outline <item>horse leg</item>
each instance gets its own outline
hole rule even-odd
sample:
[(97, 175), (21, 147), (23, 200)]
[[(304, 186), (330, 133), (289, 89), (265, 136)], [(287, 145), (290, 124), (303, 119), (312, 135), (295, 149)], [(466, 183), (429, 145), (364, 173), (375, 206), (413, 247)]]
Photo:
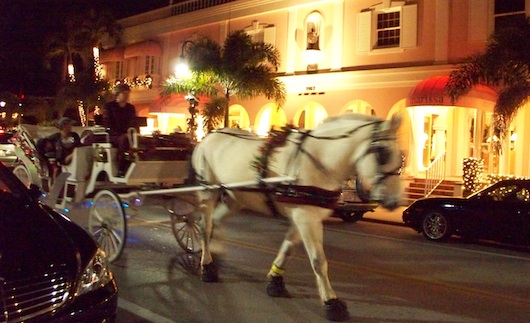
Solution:
[(326, 314), (326, 318), (333, 321), (344, 321), (349, 319), (349, 314), (345, 302), (338, 299), (330, 283), (328, 275), (328, 264), (323, 247), (323, 227), (322, 218), (313, 212), (309, 215), (307, 211), (300, 210), (293, 215), (293, 223), (297, 226), (315, 274), (320, 297), (324, 303)]
[(210, 250), (210, 240), (213, 229), (213, 222), (212, 218), (213, 210), (217, 202), (218, 194), (214, 193), (210, 193), (208, 196), (202, 199), (199, 208), (202, 215), (201, 227), (202, 239), (201, 244), (202, 248), (201, 263), (201, 280), (205, 282), (218, 282), (218, 277), (217, 269), (214, 265)]
[(293, 224), (291, 224), (278, 253), (267, 276), (268, 279), (267, 294), (272, 297), (289, 297), (289, 294), (285, 286), (283, 279), (283, 275), (285, 271), (285, 265), (288, 258), (291, 254), (292, 247), (293, 247), (300, 242), (300, 236), (298, 230)]
[(203, 251), (201, 259), (201, 280), (205, 282), (218, 282), (219, 280), (217, 267), (216, 267), (210, 252), (210, 243), (215, 225), (223, 218), (228, 215), (237, 211), (238, 204), (232, 199), (228, 197), (222, 202), (220, 202), (220, 198), (221, 194), (217, 193), (215, 194), (211, 194), (210, 199), (201, 205), (201, 210), (204, 216), (204, 221), (202, 222), (203, 228)]

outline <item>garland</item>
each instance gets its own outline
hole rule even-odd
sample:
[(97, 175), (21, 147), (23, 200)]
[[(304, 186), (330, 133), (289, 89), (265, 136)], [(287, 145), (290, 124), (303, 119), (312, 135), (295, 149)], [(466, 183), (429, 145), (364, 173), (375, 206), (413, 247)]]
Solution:
[(265, 178), (267, 174), (268, 166), (271, 157), (273, 153), (276, 148), (284, 146), (290, 133), (295, 129), (292, 125), (288, 125), (280, 129), (282, 130), (271, 130), (268, 137), (265, 142), (258, 150), (259, 154), (255, 156), (254, 160), (251, 163), (251, 167), (257, 170), (258, 174), (260, 178)]

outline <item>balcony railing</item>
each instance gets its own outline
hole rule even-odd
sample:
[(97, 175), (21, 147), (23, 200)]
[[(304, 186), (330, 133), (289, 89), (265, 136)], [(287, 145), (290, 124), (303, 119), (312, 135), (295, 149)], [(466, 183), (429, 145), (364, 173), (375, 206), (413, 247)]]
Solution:
[(185, 2), (179, 3), (171, 6), (171, 15), (173, 16), (187, 13), (223, 4), (235, 1), (236, 0), (190, 0)]
[(446, 151), (437, 156), (431, 163), (427, 168), (425, 174), (426, 174), (425, 183), (425, 197), (427, 197), (433, 193), (433, 192), (438, 186), (445, 178)]

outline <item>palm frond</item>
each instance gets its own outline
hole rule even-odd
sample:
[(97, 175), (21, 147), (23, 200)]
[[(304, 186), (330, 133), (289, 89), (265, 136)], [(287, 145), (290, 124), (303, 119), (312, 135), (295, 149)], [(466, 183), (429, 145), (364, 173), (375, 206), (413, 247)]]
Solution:
[(224, 97), (215, 97), (205, 104), (203, 109), (202, 109), (201, 113), (204, 118), (204, 129), (206, 132), (210, 132), (215, 129), (219, 127), (223, 119), (225, 110), (228, 105), (228, 103)]
[(530, 21), (528, 17), (509, 27), (501, 29), (491, 36), (484, 51), (468, 57), (450, 74), (446, 89), (453, 103), (459, 98), (465, 95), (476, 85), (482, 84), (494, 87), (499, 94), (494, 110), (493, 123), (494, 134), (502, 140), (506, 136), (509, 125), (519, 108), (527, 102), (530, 94)]

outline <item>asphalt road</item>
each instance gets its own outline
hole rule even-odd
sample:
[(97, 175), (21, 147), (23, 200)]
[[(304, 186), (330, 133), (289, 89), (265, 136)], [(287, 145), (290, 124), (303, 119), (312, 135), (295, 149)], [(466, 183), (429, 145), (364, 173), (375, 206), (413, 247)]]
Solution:
[[(446, 244), (428, 242), (409, 228), (366, 221), (350, 224), (337, 219), (332, 219), (325, 224), (325, 248), (329, 263), (330, 279), (339, 297), (347, 303), (351, 317), (350, 322), (527, 322), (530, 315), (529, 284), (530, 255), (527, 248), (518, 248), (486, 243), (467, 244), (455, 239)], [(287, 228), (286, 220), (245, 213), (229, 218), (215, 235), (212, 248), (219, 268), (221, 283), (204, 283), (199, 280), (199, 256), (187, 254), (178, 246), (170, 227), (169, 216), (157, 201), (143, 207), (129, 219), (127, 244), (121, 258), (113, 263), (112, 268), (120, 288), (118, 322), (326, 322), (318, 295), (314, 276), (303, 248), (299, 247), (288, 264), (284, 280), (292, 297), (288, 299), (269, 298), (266, 294), (266, 275)]]

